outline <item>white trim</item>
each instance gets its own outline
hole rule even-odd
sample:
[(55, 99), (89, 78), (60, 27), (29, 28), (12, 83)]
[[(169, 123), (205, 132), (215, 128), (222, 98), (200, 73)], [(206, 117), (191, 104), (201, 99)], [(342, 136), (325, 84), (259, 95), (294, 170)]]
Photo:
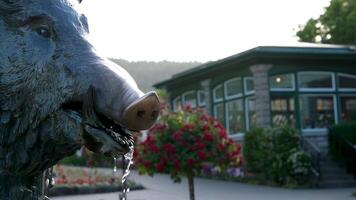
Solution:
[(285, 74), (277, 74), (269, 77), (269, 80), (276, 76), (281, 76), (285, 75), (286, 76), (291, 75), (292, 79), (292, 88), (272, 88), (270, 85), (269, 88), (270, 86), (270, 91), (280, 92), (280, 91), (284, 92), (282, 91), (295, 91), (296, 89), (296, 83), (295, 74), (293, 73), (287, 73)]
[(249, 110), (248, 103), (249, 99), (251, 99), (251, 97), (249, 98), (245, 98), (244, 102), (245, 110), (244, 108), (245, 114), (244, 112), (245, 121), (244, 119), (245, 123), (246, 131), (249, 131), (250, 130), (249, 121)]
[(328, 131), (325, 127), (324, 129), (302, 129), (302, 132), (303, 136), (326, 136), (328, 135)]
[[(241, 111), (244, 112), (244, 110), (243, 105), (244, 107), (244, 102), (242, 98), (239, 99), (236, 99), (225, 103), (225, 122), (227, 131), (229, 136), (240, 134), (244, 133), (242, 132), (230, 133), (229, 130), (229, 125), (228, 110), (228, 104), (233, 102), (236, 101), (240, 101), (241, 99), (242, 103), (242, 108), (243, 110)], [(245, 125), (244, 122), (246, 120), (242, 119), (243, 120), (242, 124), (243, 126)], [(243, 117), (244, 115), (244, 113), (243, 113)], [(245, 128), (244, 126), (243, 128)]]
[(248, 91), (247, 86), (247, 82), (248, 80), (252, 80), (252, 81), (254, 85), (254, 81), (253, 77), (244, 77), (244, 85), (243, 83), (244, 87), (244, 91), (245, 95), (250, 95), (255, 93), (255, 90), (254, 89), (250, 91)]
[(205, 95), (205, 91), (203, 90), (198, 90), (197, 92), (197, 96), (198, 106), (205, 106), (206, 105), (205, 98), (203, 104), (202, 102), (201, 104), (200, 93), (204, 93), (204, 97)]
[(334, 93), (333, 97), (334, 105), (333, 104), (334, 110), (334, 114), (335, 124), (339, 124), (339, 116), (338, 103), (339, 103), (336, 95)]
[(355, 79), (356, 82), (356, 75), (354, 75), (343, 73), (337, 73), (338, 89), (338, 90), (344, 92), (356, 92), (356, 88), (344, 88), (340, 87), (340, 79), (342, 76), (345, 77), (351, 78)]
[(297, 73), (298, 79), (298, 83), (300, 83), (300, 77), (304, 74), (315, 74), (320, 75), (322, 74), (327, 75), (331, 75), (332, 87), (333, 88), (301, 88), (298, 84), (298, 91), (305, 92), (334, 92), (336, 88), (335, 79), (335, 73), (331, 72), (321, 71), (302, 71)]
[[(224, 82), (224, 95), (225, 99), (229, 100), (235, 98), (242, 97), (243, 95), (242, 78), (240, 77), (236, 77), (231, 79), (230, 79)], [(227, 85), (228, 84), (231, 82), (233, 82), (234, 81), (239, 81), (241, 86), (241, 92), (230, 96), (228, 96)]]
[(243, 142), (245, 133), (241, 132), (239, 133), (237, 133), (233, 135), (228, 135), (228, 137), (234, 140), (239, 142)]
[(182, 102), (184, 106), (186, 103), (186, 99), (185, 97), (190, 94), (194, 94), (195, 98), (195, 105), (190, 105), (194, 108), (198, 106), (197, 99), (197, 95), (195, 90), (192, 90), (188, 91), (182, 94)]
[(215, 87), (214, 86), (213, 93), (213, 101), (216, 102), (220, 102), (224, 100), (224, 95), (223, 93), (223, 97), (218, 99), (217, 97), (216, 99), (216, 90), (220, 88), (221, 86), (224, 94), (224, 88), (223, 84), (220, 84), (218, 85)]
[[(300, 98), (303, 96), (307, 96), (322, 97), (332, 97), (333, 99), (333, 105), (334, 111), (333, 109), (334, 115), (334, 124), (338, 124), (338, 110), (337, 101), (336, 103), (337, 98), (335, 94), (300, 94), (298, 99), (300, 102)], [(316, 132), (327, 131), (327, 128), (303, 128), (304, 123), (303, 122), (303, 116), (304, 115), (300, 114), (300, 123), (302, 132)], [(300, 105), (302, 104), (299, 104), (299, 111), (302, 112), (302, 108)]]

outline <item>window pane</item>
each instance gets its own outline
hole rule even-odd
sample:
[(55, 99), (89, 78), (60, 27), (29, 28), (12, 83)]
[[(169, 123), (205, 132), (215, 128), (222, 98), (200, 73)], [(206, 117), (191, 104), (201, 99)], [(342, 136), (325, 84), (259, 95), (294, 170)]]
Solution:
[(302, 72), (304, 73), (299, 73), (298, 77), (299, 85), (300, 88), (309, 88), (324, 89), (333, 88), (332, 79), (332, 75), (331, 73), (313, 72)]
[(201, 90), (199, 92), (198, 90), (198, 94), (199, 100), (198, 98), (199, 102), (199, 105), (205, 105), (205, 92)]
[(341, 107), (341, 117), (343, 122), (347, 122), (356, 121), (356, 96), (342, 96), (340, 97)]
[(278, 75), (270, 77), (270, 88), (273, 89), (287, 89), (291, 90), (294, 89), (294, 75), (292, 74), (285, 74), (281, 75)]
[(295, 114), (294, 99), (293, 97), (285, 96), (272, 96), (271, 99), (271, 106), (272, 124), (276, 126), (285, 125), (287, 124), (293, 126), (295, 125)]
[(189, 92), (183, 95), (184, 103), (185, 105), (189, 105), (193, 107), (196, 107), (196, 93), (194, 92)]
[(224, 94), (223, 87), (224, 86), (220, 85), (216, 87), (213, 92), (214, 94), (214, 101), (223, 100)]
[(242, 94), (242, 85), (241, 78), (236, 78), (238, 79), (234, 79), (226, 82), (226, 96), (228, 97), (232, 97), (237, 95)]
[(243, 101), (244, 100), (241, 99), (237, 100), (226, 103), (227, 109), (227, 113), (228, 127), (227, 127), (229, 134), (232, 134), (245, 131), (244, 130), (244, 120), (243, 105)]
[(180, 96), (176, 98), (175, 98), (173, 102), (173, 109), (174, 111), (178, 110), (181, 106), (182, 101), (181, 103), (181, 97)]
[(356, 76), (348, 75), (340, 75), (338, 76), (339, 78), (339, 88), (346, 89), (356, 89)]
[(214, 115), (217, 120), (222, 124), (225, 126), (224, 119), (225, 111), (224, 113), (224, 108), (223, 104), (216, 104), (218, 105), (214, 105)]
[(300, 98), (301, 119), (302, 127), (303, 129), (326, 128), (331, 126), (335, 124), (334, 101), (334, 100), (333, 96), (315, 96), (301, 95)]
[(253, 78), (247, 77), (249, 78), (245, 78), (245, 89), (246, 89), (245, 93), (249, 93), (253, 91), (254, 89), (254, 83)]
[(249, 98), (251, 99), (247, 99), (248, 118), (249, 122), (249, 128), (250, 130), (255, 127), (256, 127), (256, 110), (255, 99), (253, 98)]

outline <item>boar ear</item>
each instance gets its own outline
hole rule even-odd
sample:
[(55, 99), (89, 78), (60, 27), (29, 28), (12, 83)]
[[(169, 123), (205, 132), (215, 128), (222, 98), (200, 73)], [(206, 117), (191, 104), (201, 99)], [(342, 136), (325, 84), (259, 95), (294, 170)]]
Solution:
[(78, 0), (79, 3), (83, 2), (81, 1), (83, 0)]
[(24, 9), (24, 5), (23, 0), (0, 0), (0, 14), (12, 14), (23, 11)]

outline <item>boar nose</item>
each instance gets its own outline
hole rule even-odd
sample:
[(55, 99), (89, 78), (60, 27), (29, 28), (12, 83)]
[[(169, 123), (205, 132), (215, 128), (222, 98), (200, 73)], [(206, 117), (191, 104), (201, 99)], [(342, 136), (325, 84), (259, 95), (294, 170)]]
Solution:
[(160, 105), (158, 97), (156, 93), (154, 92), (150, 92), (148, 93), (132, 103), (126, 108), (123, 114), (123, 125), (127, 128), (131, 130), (144, 130), (148, 129), (154, 124), (158, 117), (160, 109)]

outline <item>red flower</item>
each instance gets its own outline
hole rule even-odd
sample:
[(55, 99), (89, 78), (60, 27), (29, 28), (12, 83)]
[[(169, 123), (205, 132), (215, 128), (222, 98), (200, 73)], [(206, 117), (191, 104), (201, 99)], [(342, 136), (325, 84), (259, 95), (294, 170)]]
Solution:
[(195, 144), (195, 148), (197, 149), (201, 149), (205, 147), (205, 146), (201, 141), (197, 139)]
[(187, 164), (189, 167), (193, 167), (194, 163), (194, 160), (192, 158), (188, 158), (187, 160)]
[(200, 160), (204, 160), (206, 157), (206, 156), (205, 152), (201, 151), (200, 150), (197, 154), (197, 156)]
[(155, 152), (153, 153), (157, 153), (161, 150), (154, 144), (150, 144), (149, 147), (150, 151)]
[(211, 133), (207, 132), (205, 132), (203, 136), (203, 138), (206, 142), (210, 142), (213, 141), (213, 135)]
[(177, 131), (172, 134), (172, 139), (176, 141), (180, 140), (181, 138), (182, 132), (181, 131)]
[(180, 171), (181, 167), (180, 169), (180, 162), (176, 159), (174, 159), (173, 162), (174, 169), (177, 171)]
[(163, 148), (166, 153), (170, 154), (174, 154), (175, 153), (175, 149), (174, 145), (173, 145), (169, 143), (168, 144), (164, 144)]
[(161, 163), (157, 163), (155, 167), (156, 167), (157, 172), (163, 172), (165, 168), (166, 165), (165, 162), (159, 162)]
[(227, 136), (226, 130), (224, 129), (220, 129), (219, 132), (219, 136), (222, 138), (226, 138)]
[(91, 159), (87, 161), (87, 165), (88, 167), (92, 167), (94, 165), (94, 161), (95, 160)]
[(192, 124), (186, 124), (180, 129), (183, 131), (192, 131), (193, 130), (195, 126)]

